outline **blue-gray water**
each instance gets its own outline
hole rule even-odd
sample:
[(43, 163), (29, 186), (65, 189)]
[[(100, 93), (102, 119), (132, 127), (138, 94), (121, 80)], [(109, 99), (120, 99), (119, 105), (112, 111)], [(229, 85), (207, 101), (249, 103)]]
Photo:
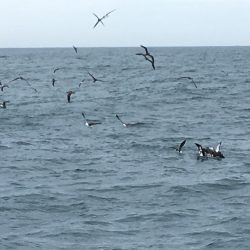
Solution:
[[(250, 47), (180, 48), (149, 48), (155, 58), (156, 71), (143, 57), (134, 55), (144, 50), (137, 48), (106, 48), (80, 49), (77, 56), (72, 48), (64, 49), (0, 49), (0, 78), (3, 84), (21, 75), (39, 90), (37, 94), (23, 81), (12, 82), (0, 95), (0, 100), (8, 100), (7, 109), (0, 109), (0, 249), (129, 249), (133, 250), (158, 249), (249, 249), (250, 241), (250, 78)], [(195, 142), (208, 146), (215, 145), (222, 140), (221, 152), (226, 156), (223, 160), (197, 160)], [(80, 112), (85, 112), (87, 118), (102, 121), (101, 125), (90, 128), (85, 125)], [(125, 122), (140, 122), (144, 124), (126, 128), (114, 117), (117, 113)], [(174, 147), (186, 138), (187, 142), (181, 155), (177, 154)], [(192, 76), (198, 85), (197, 90), (189, 80), (175, 80), (181, 76)], [(91, 82), (88, 71), (106, 82)], [(72, 103), (67, 103), (66, 94), (67, 90), (73, 90)], [(65, 67), (60, 71), (53, 73), (55, 67)], [(53, 77), (57, 79), (54, 87), (50, 84)], [(86, 79), (79, 89), (78, 84), (82, 79)]]

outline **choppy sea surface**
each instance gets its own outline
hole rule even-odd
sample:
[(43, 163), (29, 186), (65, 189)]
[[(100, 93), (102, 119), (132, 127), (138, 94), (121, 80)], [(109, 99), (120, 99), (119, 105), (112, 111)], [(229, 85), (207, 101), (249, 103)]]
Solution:
[[(155, 58), (156, 71), (142, 56), (135, 56), (144, 50), (139, 48), (79, 48), (77, 55), (72, 48), (50, 49), (0, 49), (0, 80), (9, 87), (0, 92), (0, 101), (9, 101), (6, 109), (0, 109), (0, 249), (74, 249), (105, 250), (184, 249), (249, 249), (250, 243), (250, 56), (250, 47), (218, 47), (148, 48)], [(203, 160), (197, 159), (197, 149), (194, 143), (199, 143), (205, 146), (214, 146), (221, 141), (225, 159), (219, 160), (211, 159)], [(89, 120), (100, 120), (102, 124), (91, 127), (85, 126), (82, 111)], [(7, 82), (19, 76), (24, 77), (39, 92), (35, 92), (23, 81)], [(115, 118), (116, 113), (127, 123), (140, 123), (135, 126), (125, 127)], [(173, 148), (187, 138), (182, 154), (178, 154)], [(75, 92), (71, 97), (71, 103), (67, 103), (66, 93), (69, 89)], [(88, 72), (105, 82), (92, 82)], [(177, 79), (183, 76), (194, 78), (198, 88), (188, 79)], [(52, 78), (56, 78), (55, 87), (51, 85)], [(54, 74), (53, 70), (58, 67), (63, 68)]]

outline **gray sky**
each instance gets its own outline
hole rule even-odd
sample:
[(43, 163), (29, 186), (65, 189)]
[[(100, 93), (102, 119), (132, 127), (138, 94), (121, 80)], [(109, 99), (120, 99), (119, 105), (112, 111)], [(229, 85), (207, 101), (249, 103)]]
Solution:
[[(110, 46), (136, 46), (143, 44), (150, 46), (187, 46), (226, 45), (250, 45), (250, 0), (0, 0), (1, 11), (0, 18), (0, 47), (69, 47), (73, 45), (81, 47)], [(117, 9), (109, 17), (104, 20), (105, 26), (99, 25), (93, 31), (93, 26), (97, 20), (92, 13), (96, 13), (100, 17), (112, 9)]]

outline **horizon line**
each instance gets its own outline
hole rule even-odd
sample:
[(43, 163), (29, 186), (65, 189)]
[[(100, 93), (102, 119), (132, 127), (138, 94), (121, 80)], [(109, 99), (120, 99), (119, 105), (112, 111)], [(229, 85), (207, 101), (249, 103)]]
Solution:
[[(147, 47), (160, 48), (183, 48), (188, 47), (186, 48), (205, 47), (250, 47), (250, 45), (168, 45), (159, 45), (147, 45)], [(71, 46), (49, 46), (39, 47), (35, 46), (29, 47), (23, 46), (25, 47), (0, 47), (0, 49), (65, 49), (72, 48), (74, 44)], [(140, 45), (136, 46), (75, 46), (78, 48), (136, 48), (140, 46)]]

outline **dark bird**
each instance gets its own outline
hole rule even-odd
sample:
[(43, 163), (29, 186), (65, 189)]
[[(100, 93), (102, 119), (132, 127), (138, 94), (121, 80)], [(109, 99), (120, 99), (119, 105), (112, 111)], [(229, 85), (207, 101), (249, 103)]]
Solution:
[(5, 84), (4, 85), (0, 84), (1, 91), (5, 90), (3, 89), (7, 87), (8, 89), (9, 87), (9, 86)]
[(52, 85), (54, 88), (55, 85), (56, 80), (57, 81), (54, 77), (52, 80)]
[(26, 82), (29, 86), (29, 87), (35, 91), (36, 92), (38, 92), (37, 89), (36, 89), (33, 87), (32, 86), (29, 82), (28, 80), (21, 76), (18, 77), (10, 81), (9, 82), (9, 83), (13, 82), (17, 80), (21, 80)]
[(139, 126), (145, 124), (141, 122), (133, 123), (126, 123), (122, 121), (120, 117), (116, 114), (116, 118), (120, 121), (123, 126), (126, 127)]
[(78, 53), (78, 51), (76, 47), (74, 45), (73, 48), (76, 54)]
[(121, 122), (124, 127), (127, 127), (129, 124), (124, 123), (116, 113), (116, 118)]
[(71, 95), (75, 93), (74, 92), (70, 90), (71, 91), (66, 92), (67, 94), (67, 100), (69, 104), (71, 101)]
[(141, 53), (136, 53), (136, 55), (140, 55), (144, 57), (145, 59), (146, 60), (150, 62), (154, 70), (155, 70), (154, 59), (154, 58), (149, 52), (147, 48), (148, 47), (146, 47), (142, 45), (139, 45), (145, 50), (145, 54)]
[(195, 143), (196, 147), (197, 145), (199, 156), (202, 157), (206, 157), (221, 158), (225, 158), (223, 154), (220, 151), (220, 147), (221, 143), (220, 142), (216, 148), (215, 150), (213, 147), (208, 147), (204, 148), (202, 145)]
[(101, 21), (110, 15), (109, 14), (115, 11), (115, 9), (111, 11), (106, 14), (102, 17), (100, 19), (94, 12), (93, 14), (97, 19), (97, 21), (94, 26), (93, 28), (95, 28), (99, 23), (100, 21), (103, 25), (104, 27), (104, 23)]
[(91, 74), (88, 72), (88, 73), (91, 77), (93, 80), (93, 82), (100, 81), (101, 82), (105, 82), (102, 80), (100, 80), (96, 78)]
[(82, 111), (82, 115), (85, 121), (85, 125), (89, 127), (100, 124), (102, 123), (99, 121), (91, 121), (87, 120), (84, 113)]
[(183, 79), (187, 79), (191, 80), (195, 87), (197, 88), (197, 86), (195, 82), (192, 77), (186, 76), (184, 76), (177, 79), (178, 80)]
[(55, 68), (53, 71), (53, 73), (57, 73), (55, 72), (64, 68)]
[(184, 141), (183, 140), (179, 146), (177, 146), (176, 151), (179, 151), (177, 152), (182, 153), (182, 151), (181, 151), (183, 146), (184, 146), (186, 142), (186, 138)]

